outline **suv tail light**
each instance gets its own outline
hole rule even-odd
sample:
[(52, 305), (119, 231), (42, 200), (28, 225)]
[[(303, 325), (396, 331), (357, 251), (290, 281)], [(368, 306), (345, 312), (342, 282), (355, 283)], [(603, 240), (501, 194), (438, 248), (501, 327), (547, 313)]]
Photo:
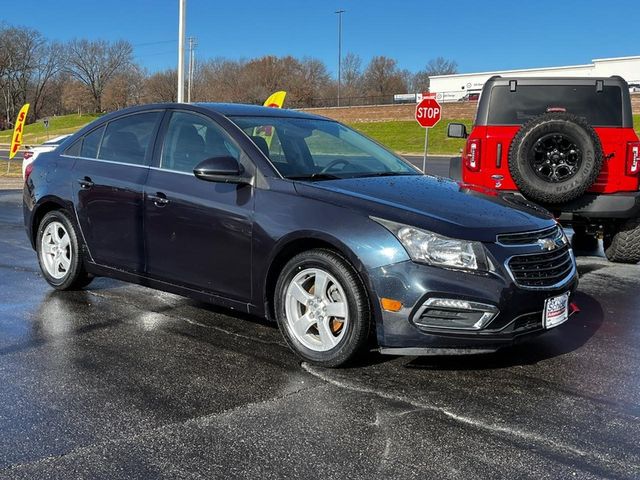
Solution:
[(23, 160), (27, 160), (33, 156), (33, 151), (25, 150), (23, 154)]
[(640, 142), (631, 142), (628, 144), (627, 157), (627, 175), (635, 175), (639, 173), (640, 169)]
[(480, 149), (481, 143), (480, 139), (470, 139), (468, 142), (466, 152), (465, 159), (465, 164), (468, 169), (472, 171), (480, 171)]

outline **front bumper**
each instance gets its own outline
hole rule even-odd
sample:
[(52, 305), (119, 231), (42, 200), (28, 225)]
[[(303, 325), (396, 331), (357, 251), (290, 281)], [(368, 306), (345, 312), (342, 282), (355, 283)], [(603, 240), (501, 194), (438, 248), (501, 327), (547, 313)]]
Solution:
[[(376, 298), (388, 298), (400, 300), (403, 306), (397, 313), (384, 310), (378, 305), (377, 338), (381, 353), (397, 354), (460, 353), (493, 351), (528, 337), (544, 332), (542, 317), (546, 299), (567, 292), (573, 293), (577, 288), (578, 278), (576, 272), (555, 288), (527, 289), (517, 286), (506, 272), (500, 271), (488, 274), (477, 274), (437, 268), (408, 261), (379, 268), (370, 274)], [(478, 330), (454, 330), (421, 326), (419, 316), (425, 305), (432, 298), (458, 299), (493, 306), (500, 311), (488, 323)]]

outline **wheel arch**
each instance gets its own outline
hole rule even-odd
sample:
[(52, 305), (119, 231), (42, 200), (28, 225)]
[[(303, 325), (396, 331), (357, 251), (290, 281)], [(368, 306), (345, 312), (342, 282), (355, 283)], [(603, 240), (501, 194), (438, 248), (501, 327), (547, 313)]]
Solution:
[(30, 233), (30, 240), (32, 245), (35, 249), (36, 238), (37, 238), (38, 227), (46, 214), (55, 210), (63, 210), (69, 214), (75, 225), (76, 223), (75, 211), (71, 205), (58, 197), (54, 196), (48, 196), (42, 198), (34, 208), (31, 216)]
[(262, 285), (262, 292), (265, 316), (271, 320), (275, 320), (274, 303), (275, 286), (278, 276), (288, 261), (296, 255), (305, 251), (316, 249), (325, 249), (330, 250), (340, 255), (353, 267), (363, 284), (370, 304), (371, 311), (375, 316), (374, 294), (372, 285), (363, 264), (349, 247), (335, 237), (318, 232), (298, 232), (298, 233), (284, 238), (277, 244), (269, 261), (267, 270)]

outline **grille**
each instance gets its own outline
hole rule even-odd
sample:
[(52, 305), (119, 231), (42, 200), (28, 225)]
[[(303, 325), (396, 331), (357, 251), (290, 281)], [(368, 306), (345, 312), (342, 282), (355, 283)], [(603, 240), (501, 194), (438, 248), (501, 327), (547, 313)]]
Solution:
[(545, 253), (513, 256), (508, 262), (508, 266), (517, 284), (526, 287), (549, 287), (558, 284), (568, 277), (574, 271), (574, 261), (568, 246), (565, 246), (560, 249)]
[(535, 245), (539, 240), (548, 239), (557, 240), (562, 237), (562, 230), (558, 225), (546, 229), (530, 232), (507, 234), (502, 234), (497, 236), (497, 242), (505, 246), (512, 246)]

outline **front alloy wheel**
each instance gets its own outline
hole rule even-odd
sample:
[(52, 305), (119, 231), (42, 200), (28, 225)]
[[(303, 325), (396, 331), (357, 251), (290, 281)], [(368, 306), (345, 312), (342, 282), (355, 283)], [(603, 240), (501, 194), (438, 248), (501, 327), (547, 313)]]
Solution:
[(295, 255), (284, 267), (278, 279), (275, 294), (275, 312), (280, 329), (288, 345), (304, 360), (314, 364), (329, 367), (340, 366), (352, 359), (363, 349), (367, 342), (371, 323), (369, 303), (366, 291), (361, 280), (351, 265), (341, 256), (333, 251), (322, 249), (315, 249)]

